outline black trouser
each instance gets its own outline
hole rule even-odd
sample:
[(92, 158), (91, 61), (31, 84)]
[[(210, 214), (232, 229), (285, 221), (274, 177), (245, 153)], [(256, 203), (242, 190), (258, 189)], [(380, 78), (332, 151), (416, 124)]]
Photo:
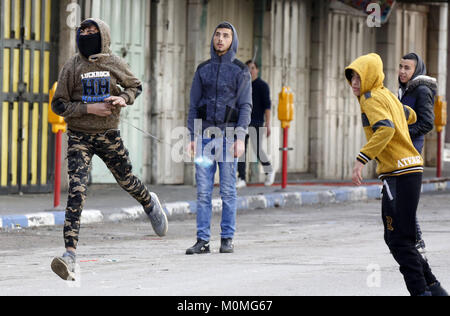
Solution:
[(421, 236), (423, 236), (420, 225), (417, 219), (416, 221), (416, 227), (417, 231), (416, 236), (416, 242), (423, 241), (423, 237)]
[[(261, 163), (266, 174), (273, 172), (273, 168), (266, 153), (262, 150), (261, 141), (261, 136), (263, 136), (261, 133), (263, 125), (257, 125), (255, 126), (250, 126), (249, 131), (249, 135), (247, 135), (245, 142), (245, 152), (247, 153), (250, 136), (252, 136), (252, 145), (253, 150), (257, 155), (257, 160)], [(239, 161), (238, 166), (238, 174), (239, 178), (245, 181), (246, 179), (246, 163), (245, 159), (247, 155), (245, 153)], [(255, 130), (256, 134), (252, 131)]]
[[(423, 241), (422, 234), (423, 236), (421, 229), (418, 219), (416, 217), (416, 227), (417, 231), (416, 236), (416, 242)], [(420, 154), (422, 155), (423, 143), (422, 143), (420, 147), (420, 144), (414, 144), (414, 145)], [(413, 143), (415, 142), (413, 139)]]
[(437, 281), (428, 264), (423, 258), (415, 247), (417, 230), (416, 223), (416, 215), (421, 193), (422, 177), (422, 173), (415, 173), (396, 177), (388, 177), (384, 179), (383, 197), (382, 204), (382, 214), (385, 231), (385, 241), (394, 257), (400, 266), (400, 271), (403, 275), (408, 289), (411, 295), (416, 296), (422, 294), (426, 291), (426, 287)]

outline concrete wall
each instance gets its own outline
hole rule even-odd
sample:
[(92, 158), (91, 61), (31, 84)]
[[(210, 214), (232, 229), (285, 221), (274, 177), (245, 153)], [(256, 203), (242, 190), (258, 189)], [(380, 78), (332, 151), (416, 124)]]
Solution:
[[(311, 142), (310, 171), (320, 178), (329, 179), (348, 179), (351, 175), (354, 162), (359, 151), (365, 142), (359, 105), (355, 97), (351, 95), (351, 90), (344, 76), (344, 70), (353, 60), (362, 55), (375, 51), (375, 30), (366, 26), (366, 16), (337, 2), (330, 4), (326, 1), (319, 1), (313, 5), (313, 24), (312, 28), (318, 36), (314, 36), (312, 40), (311, 105)], [(365, 169), (365, 177), (373, 176), (374, 165)]]
[[(226, 2), (218, 0), (207, 1), (193, 0), (184, 1), (174, 0), (165, 0), (157, 2), (152, 2), (151, 25), (151, 66), (152, 80), (151, 89), (152, 93), (151, 120), (150, 128), (153, 135), (157, 135), (164, 140), (170, 142), (173, 130), (178, 127), (185, 127), (189, 105), (189, 96), (194, 72), (200, 63), (210, 58), (210, 45), (213, 31), (217, 24), (225, 20), (234, 24), (239, 34), (240, 46), (237, 58), (245, 61), (253, 57), (253, 0), (240, 1), (236, 0)], [(164, 144), (152, 142), (151, 147), (152, 183), (171, 184), (194, 183), (194, 167), (192, 163), (183, 163), (172, 159), (173, 148)]]
[[(364, 15), (358, 20), (358, 14), (336, 2), (332, 3), (327, 10), (326, 6), (330, 3), (317, 1), (313, 21), (319, 13), (317, 25), (312, 28), (321, 34), (312, 40), (313, 46), (311, 57), (319, 63), (312, 62), (311, 97), (324, 107), (311, 112), (313, 125), (310, 137), (312, 151), (310, 159), (310, 168), (319, 178), (334, 179), (350, 178), (351, 173), (352, 157), (358, 148), (365, 143), (365, 137), (358, 132), (360, 130), (357, 105), (348, 96), (349, 91), (341, 84), (342, 67), (348, 64), (347, 60), (372, 51), (380, 54), (384, 62), (386, 78), (385, 85), (396, 94), (398, 90), (398, 64), (401, 57), (409, 52), (415, 52), (423, 56), (427, 63), (429, 75), (438, 78), (440, 90), (439, 95), (445, 96), (447, 67), (446, 63), (447, 51), (447, 4), (431, 5), (398, 4), (388, 23), (379, 28), (367, 28)], [(436, 133), (431, 133), (427, 138), (425, 153), (427, 166), (435, 166), (437, 139)], [(360, 27), (359, 37), (354, 38), (351, 29), (352, 24)], [(366, 176), (373, 175), (373, 169), (368, 169)], [(327, 14), (327, 24), (323, 22)]]
[(264, 22), (270, 35), (267, 44), (262, 46), (263, 65), (262, 79), (268, 82), (271, 88), (272, 100), (272, 118), (273, 134), (268, 143), (269, 152), (276, 170), (281, 170), (281, 154), (278, 149), (282, 146), (282, 136), (281, 125), (278, 119), (278, 110), (279, 94), (284, 86), (289, 86), (294, 94), (294, 118), (289, 131), (289, 147), (294, 149), (288, 153), (288, 171), (295, 173), (308, 171), (309, 144), (310, 78), (310, 68), (311, 10), (311, 1), (294, 1), (278, 0), (272, 1), (271, 16), (266, 18)]
[[(62, 0), (60, 6), (60, 13), (59, 11), (60, 18), (59, 41), (58, 64), (59, 69), (61, 69), (68, 59), (72, 57), (76, 52), (76, 35), (71, 23), (76, 22), (78, 13), (75, 11), (68, 11), (69, 5), (72, 4), (77, 4), (77, 0)], [(63, 192), (68, 189), (69, 181), (67, 174), (68, 170), (67, 159), (65, 159), (67, 155), (67, 134), (63, 134), (62, 160), (61, 181), (61, 189)]]
[[(187, 34), (186, 30), (187, 20), (187, 1), (163, 0), (158, 2), (152, 2), (151, 13), (151, 73), (152, 77), (151, 84), (151, 98), (150, 129), (152, 134), (169, 143), (171, 142), (172, 132), (175, 128), (185, 126), (186, 97), (188, 93), (186, 82), (186, 52)], [(151, 182), (163, 184), (178, 184), (184, 182), (184, 164), (172, 160), (172, 150), (170, 146), (153, 141), (151, 145), (152, 158), (151, 162), (152, 173)]]
[[(427, 65), (428, 75), (438, 78), (439, 90), (438, 95), (446, 97), (447, 83), (447, 47), (448, 35), (447, 31), (448, 23), (448, 4), (432, 5), (399, 4), (396, 9), (395, 13), (392, 15), (388, 24), (383, 26), (377, 33), (377, 48), (385, 63), (386, 85), (389, 89), (395, 93), (398, 91), (398, 64), (401, 57), (410, 52), (414, 52), (422, 56)], [(426, 165), (431, 167), (436, 166), (437, 140), (437, 136), (436, 132), (432, 132), (426, 138), (426, 142), (424, 150), (424, 154)]]
[[(397, 72), (399, 58), (410, 51), (415, 51), (426, 58), (430, 74), (439, 78), (440, 94), (445, 96), (446, 85), (447, 27), (448, 6), (444, 4), (428, 6), (399, 4), (388, 23), (379, 28), (370, 28), (365, 24), (367, 16), (336, 1), (316, 0), (279, 0), (267, 1), (255, 0), (211, 1), (195, 0), (161, 0), (151, 2), (151, 8), (148, 14), (148, 48), (149, 70), (148, 109), (149, 131), (165, 140), (170, 140), (172, 128), (186, 125), (190, 88), (197, 65), (209, 58), (209, 48), (213, 29), (220, 21), (227, 20), (237, 27), (241, 43), (238, 58), (245, 61), (254, 57), (261, 63), (261, 77), (271, 85), (273, 108), (272, 124), (275, 128), (275, 133), (267, 144), (273, 162), (277, 170), (281, 169), (279, 147), (282, 135), (276, 133), (279, 123), (277, 118), (278, 94), (284, 84), (290, 86), (295, 94), (295, 121), (292, 126), (289, 146), (295, 149), (289, 153), (289, 171), (293, 173), (309, 172), (322, 179), (349, 179), (356, 155), (365, 142), (361, 122), (359, 106), (343, 76), (344, 68), (356, 57), (374, 51), (381, 55), (385, 64), (386, 86), (395, 93), (398, 89)], [(194, 183), (194, 168), (192, 164), (171, 161), (171, 148), (148, 139), (142, 149), (146, 162), (146, 182), (166, 184)], [(60, 46), (60, 62), (73, 53), (65, 40)], [(432, 146), (434, 136), (429, 136), (427, 150), (427, 161), (432, 164), (435, 150)], [(254, 180), (261, 180), (261, 170), (254, 165), (250, 177)], [(366, 177), (374, 176), (374, 164), (366, 170)], [(61, 23), (61, 33), (74, 36), (69, 30), (64, 29), (65, 23)], [(65, 20), (67, 15), (62, 4), (61, 21)]]
[[(429, 75), (436, 78), (438, 82), (438, 95), (439, 95), (446, 99), (447, 74), (447, 42), (448, 4), (443, 4), (439, 6), (431, 6), (429, 16), (428, 41), (428, 51), (427, 66)], [(437, 166), (437, 146), (444, 147), (444, 138), (442, 138), (442, 143), (438, 144), (438, 139), (437, 132), (433, 131), (430, 135), (427, 136), (426, 149), (425, 157), (427, 165), (432, 166)]]

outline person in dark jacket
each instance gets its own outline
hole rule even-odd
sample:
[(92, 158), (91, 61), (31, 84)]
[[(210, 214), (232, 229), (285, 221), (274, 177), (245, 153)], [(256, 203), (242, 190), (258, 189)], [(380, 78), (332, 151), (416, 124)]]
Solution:
[[(252, 150), (256, 153), (258, 161), (262, 164), (266, 176), (265, 185), (269, 187), (273, 185), (275, 177), (275, 172), (267, 154), (264, 151), (262, 147), (262, 132), (266, 130), (266, 136), (269, 138), (271, 134), (271, 109), (270, 88), (268, 84), (259, 77), (259, 68), (256, 62), (250, 59), (246, 64), (248, 66), (252, 79), (253, 108), (250, 126), (256, 134), (252, 136)], [(247, 186), (246, 181), (246, 163), (245, 159), (238, 163), (238, 171), (239, 177), (237, 185), (237, 188), (242, 188)], [(250, 136), (247, 136), (246, 141), (246, 150), (247, 152)], [(249, 134), (252, 135), (251, 131)]]
[(211, 232), (210, 227), (212, 211), (212, 197), (215, 175), (218, 165), (220, 172), (220, 191), (222, 199), (221, 246), (220, 253), (230, 253), (234, 252), (233, 239), (236, 228), (237, 199), (236, 178), (238, 158), (245, 153), (245, 140), (251, 119), (252, 105), (252, 92), (251, 77), (247, 66), (236, 58), (238, 47), (238, 35), (234, 26), (227, 22), (223, 22), (215, 29), (211, 43), (211, 59), (201, 64), (196, 71), (191, 89), (190, 108), (188, 118), (188, 128), (191, 135), (191, 142), (188, 148), (188, 152), (196, 156), (197, 208), (197, 243), (186, 251), (187, 255), (210, 253), (209, 245)]
[(416, 53), (411, 53), (404, 56), (400, 62), (399, 79), (400, 86), (399, 91), (399, 98), (402, 103), (412, 108), (417, 114), (417, 122), (409, 127), (410, 134), (414, 145), (420, 154), (423, 151), (425, 136), (434, 129), (434, 99), (437, 93), (437, 83), (436, 79), (426, 75), (427, 71), (423, 60)]
[[(425, 140), (425, 135), (433, 130), (435, 117), (434, 114), (434, 99), (437, 93), (437, 84), (436, 79), (426, 75), (427, 72), (425, 64), (419, 55), (411, 53), (404, 56), (400, 61), (399, 76), (399, 81), (400, 85), (398, 97), (403, 104), (412, 108), (417, 113), (417, 122), (409, 127), (410, 136), (417, 151), (422, 154)], [(417, 248), (424, 256), (425, 252), (425, 242), (423, 241), (421, 229), (417, 221)]]

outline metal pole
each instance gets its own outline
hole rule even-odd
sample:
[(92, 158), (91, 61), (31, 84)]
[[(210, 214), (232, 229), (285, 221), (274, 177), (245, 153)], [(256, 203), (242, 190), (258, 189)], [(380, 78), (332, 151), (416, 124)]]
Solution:
[(56, 135), (55, 161), (55, 175), (54, 196), (54, 208), (55, 208), (59, 207), (60, 203), (61, 187), (61, 171), (62, 163), (61, 159), (62, 147), (62, 132), (60, 129)]
[(283, 157), (282, 176), (282, 189), (286, 189), (287, 188), (287, 184), (288, 162), (288, 132), (289, 128), (287, 127), (285, 128), (284, 129), (284, 134), (283, 153)]
[(442, 137), (442, 132), (438, 132), (438, 137), (437, 156), (437, 178), (441, 178), (442, 176)]

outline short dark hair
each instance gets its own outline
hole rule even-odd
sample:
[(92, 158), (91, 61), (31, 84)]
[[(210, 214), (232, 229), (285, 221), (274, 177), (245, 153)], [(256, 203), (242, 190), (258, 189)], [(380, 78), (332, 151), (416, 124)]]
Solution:
[(258, 68), (259, 70), (259, 65), (254, 60), (250, 60), (246, 62), (246, 65), (249, 66), (250, 64), (254, 64), (257, 70)]
[(407, 60), (414, 60), (416, 65), (416, 67), (419, 61), (416, 54), (412, 53), (410, 53), (402, 57), (402, 59)]
[(98, 25), (93, 21), (89, 20), (85, 20), (87, 21), (82, 22), (79, 28), (80, 31), (82, 31), (93, 26), (95, 26), (98, 30)]
[(225, 22), (220, 24), (219, 24), (216, 29), (230, 29), (234, 35), (233, 28), (229, 23)]

